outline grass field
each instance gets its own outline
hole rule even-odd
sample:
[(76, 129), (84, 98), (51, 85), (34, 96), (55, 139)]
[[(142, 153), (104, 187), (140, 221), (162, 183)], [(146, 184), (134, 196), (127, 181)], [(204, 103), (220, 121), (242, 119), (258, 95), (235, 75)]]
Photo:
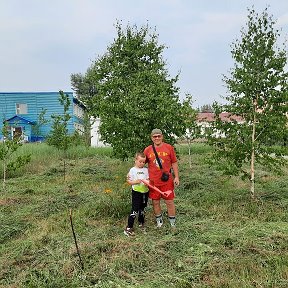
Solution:
[[(288, 287), (288, 173), (287, 166), (283, 176), (275, 176), (262, 169), (257, 170), (256, 189), (257, 201), (251, 201), (249, 194), (249, 183), (243, 182), (236, 177), (222, 176), (216, 168), (207, 163), (211, 150), (204, 144), (196, 144), (192, 146), (192, 168), (189, 167), (188, 148), (184, 145), (178, 146), (181, 185), (176, 190), (177, 197), (175, 201), (178, 215), (176, 232), (171, 232), (166, 218), (162, 229), (156, 229), (150, 203), (146, 215), (147, 223), (146, 234), (136, 228), (136, 237), (129, 238), (123, 234), (130, 208), (130, 188), (125, 182), (126, 175), (133, 162), (132, 158), (127, 163), (111, 158), (111, 148), (91, 149), (80, 147), (69, 150), (66, 179), (64, 183), (62, 163), (58, 152), (44, 144), (26, 144), (20, 150), (32, 152), (32, 162), (7, 180), (7, 191), (0, 194), (0, 287), (104, 287), (184, 287)], [(70, 225), (69, 213), (72, 208), (74, 225), (84, 267), (81, 269)]]

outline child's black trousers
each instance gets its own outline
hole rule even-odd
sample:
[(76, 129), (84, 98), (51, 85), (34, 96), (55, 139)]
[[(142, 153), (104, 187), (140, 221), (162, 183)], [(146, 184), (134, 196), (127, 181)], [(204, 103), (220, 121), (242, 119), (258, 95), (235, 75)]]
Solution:
[(133, 228), (134, 222), (136, 217), (138, 216), (138, 220), (139, 224), (144, 224), (145, 220), (145, 212), (144, 210), (147, 205), (148, 199), (148, 192), (146, 193), (142, 193), (132, 190), (132, 207), (131, 212), (128, 218), (128, 226), (129, 228)]

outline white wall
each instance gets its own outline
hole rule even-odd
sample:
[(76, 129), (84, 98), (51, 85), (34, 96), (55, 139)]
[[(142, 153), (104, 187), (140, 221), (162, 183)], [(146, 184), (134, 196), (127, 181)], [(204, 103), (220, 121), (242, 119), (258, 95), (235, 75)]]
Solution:
[(100, 135), (98, 129), (100, 123), (100, 119), (96, 118), (98, 119), (91, 119), (91, 125), (92, 123), (91, 130), (91, 146), (94, 147), (100, 147), (109, 146), (105, 144), (100, 140)]

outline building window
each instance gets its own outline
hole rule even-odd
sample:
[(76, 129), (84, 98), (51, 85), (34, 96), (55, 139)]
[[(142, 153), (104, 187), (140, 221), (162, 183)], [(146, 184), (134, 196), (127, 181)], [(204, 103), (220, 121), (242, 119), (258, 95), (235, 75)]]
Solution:
[(75, 131), (76, 131), (81, 135), (85, 134), (84, 133), (84, 129), (85, 131), (84, 127), (85, 126), (78, 123), (74, 123), (74, 125)]
[(80, 105), (74, 104), (74, 115), (79, 118), (83, 119), (84, 117), (84, 109), (79, 106)]
[(28, 107), (26, 103), (16, 103), (16, 114), (28, 114)]

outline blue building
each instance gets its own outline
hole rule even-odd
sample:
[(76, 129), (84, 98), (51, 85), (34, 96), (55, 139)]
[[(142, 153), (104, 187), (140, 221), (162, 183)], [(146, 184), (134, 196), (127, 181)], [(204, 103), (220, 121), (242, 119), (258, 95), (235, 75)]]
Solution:
[[(1, 93), (0, 91), (0, 140), (3, 139), (2, 129), (5, 122), (8, 124), (9, 134), (13, 137), (20, 137), (26, 142), (30, 142), (41, 141), (45, 139), (51, 130), (52, 122), (51, 115), (55, 114), (62, 115), (63, 113), (63, 106), (59, 101), (59, 92), (17, 92)], [(81, 134), (84, 132), (84, 126), (83, 124), (85, 108), (81, 102), (76, 98), (74, 97), (72, 92), (63, 92), (70, 97), (70, 107), (68, 112), (71, 116), (67, 126), (69, 135), (77, 131)], [(41, 122), (39, 115), (43, 115), (45, 121)]]

